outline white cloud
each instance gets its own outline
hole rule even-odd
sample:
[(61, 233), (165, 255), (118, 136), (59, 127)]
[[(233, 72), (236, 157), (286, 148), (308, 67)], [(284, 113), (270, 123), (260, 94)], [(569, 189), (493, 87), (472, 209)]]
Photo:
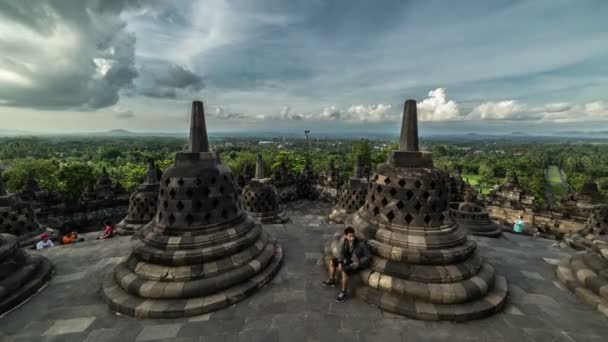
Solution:
[(544, 111), (548, 112), (549, 113), (554, 113), (567, 111), (571, 109), (572, 108), (572, 104), (566, 102), (563, 102), (559, 103), (549, 103), (544, 105)]
[(388, 112), (393, 107), (389, 104), (378, 104), (376, 105), (353, 105), (348, 108), (347, 113), (349, 114), (349, 118), (353, 121), (368, 122), (378, 122), (385, 121), (396, 118)]
[(437, 89), (429, 91), (428, 96), (430, 97), (418, 103), (418, 117), (420, 121), (443, 121), (459, 119), (460, 114), (458, 105), (455, 101), (447, 99), (445, 88), (437, 88)]
[(486, 102), (481, 104), (476, 107), (467, 115), (467, 119), (478, 120), (523, 120), (537, 118), (535, 119), (541, 118), (537, 115), (533, 117), (525, 105), (521, 104), (515, 100), (504, 100), (506, 101), (492, 102)]

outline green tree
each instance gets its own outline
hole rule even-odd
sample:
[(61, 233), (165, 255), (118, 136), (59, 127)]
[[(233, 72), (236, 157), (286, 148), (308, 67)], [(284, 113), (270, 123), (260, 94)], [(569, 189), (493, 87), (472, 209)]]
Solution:
[(58, 163), (52, 160), (26, 158), (24, 159), (18, 159), (13, 161), (5, 172), (4, 177), (7, 189), (11, 192), (18, 192), (23, 190), (26, 181), (28, 177), (33, 177), (38, 183), (41, 188), (46, 190), (53, 191), (57, 190), (58, 182), (56, 177), (56, 173), (59, 167)]
[(57, 173), (57, 177), (59, 184), (59, 191), (63, 193), (67, 198), (73, 200), (78, 199), (81, 194), (88, 185), (94, 183), (96, 179), (93, 166), (92, 166), (82, 162), (71, 162), (61, 166), (61, 167)]

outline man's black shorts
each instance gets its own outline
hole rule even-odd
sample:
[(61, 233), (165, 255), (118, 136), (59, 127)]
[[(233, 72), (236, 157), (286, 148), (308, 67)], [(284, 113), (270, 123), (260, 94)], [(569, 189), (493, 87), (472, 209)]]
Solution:
[(335, 268), (336, 267), (339, 265), (341, 265), (341, 270), (347, 274), (353, 274), (359, 271), (359, 267), (355, 268), (352, 267), (352, 264), (346, 264), (346, 265), (342, 262), (337, 262), (337, 260), (335, 259), (333, 259), (331, 260)]

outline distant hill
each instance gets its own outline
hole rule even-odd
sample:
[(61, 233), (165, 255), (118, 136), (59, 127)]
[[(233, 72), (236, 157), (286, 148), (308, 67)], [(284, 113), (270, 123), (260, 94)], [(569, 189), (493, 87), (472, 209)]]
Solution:
[(122, 129), (114, 129), (103, 133), (115, 136), (128, 136), (137, 135), (137, 133), (132, 132)]
[(567, 136), (608, 136), (608, 131), (559, 131), (561, 132), (556, 132), (552, 135)]

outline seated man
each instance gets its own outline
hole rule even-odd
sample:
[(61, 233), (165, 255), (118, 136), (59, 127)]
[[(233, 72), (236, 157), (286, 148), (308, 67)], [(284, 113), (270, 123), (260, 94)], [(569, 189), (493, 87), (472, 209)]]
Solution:
[(41, 241), (39, 241), (36, 245), (36, 249), (40, 250), (41, 249), (49, 248), (54, 246), (53, 242), (50, 240), (48, 234), (45, 233), (41, 235)]
[(334, 287), (336, 271), (341, 274), (341, 290), (335, 302), (342, 302), (346, 297), (346, 293), (348, 282), (348, 276), (355, 273), (364, 268), (368, 267), (371, 262), (371, 254), (367, 246), (366, 242), (361, 240), (355, 236), (355, 230), (351, 227), (347, 227), (344, 231), (344, 236), (341, 240), (340, 254), (338, 258), (332, 258), (329, 264), (329, 279), (321, 283), (326, 286)]
[(114, 231), (114, 225), (109, 221), (105, 221), (104, 224), (105, 226), (104, 233), (96, 239), (104, 239), (111, 238), (115, 235), (113, 235)]

